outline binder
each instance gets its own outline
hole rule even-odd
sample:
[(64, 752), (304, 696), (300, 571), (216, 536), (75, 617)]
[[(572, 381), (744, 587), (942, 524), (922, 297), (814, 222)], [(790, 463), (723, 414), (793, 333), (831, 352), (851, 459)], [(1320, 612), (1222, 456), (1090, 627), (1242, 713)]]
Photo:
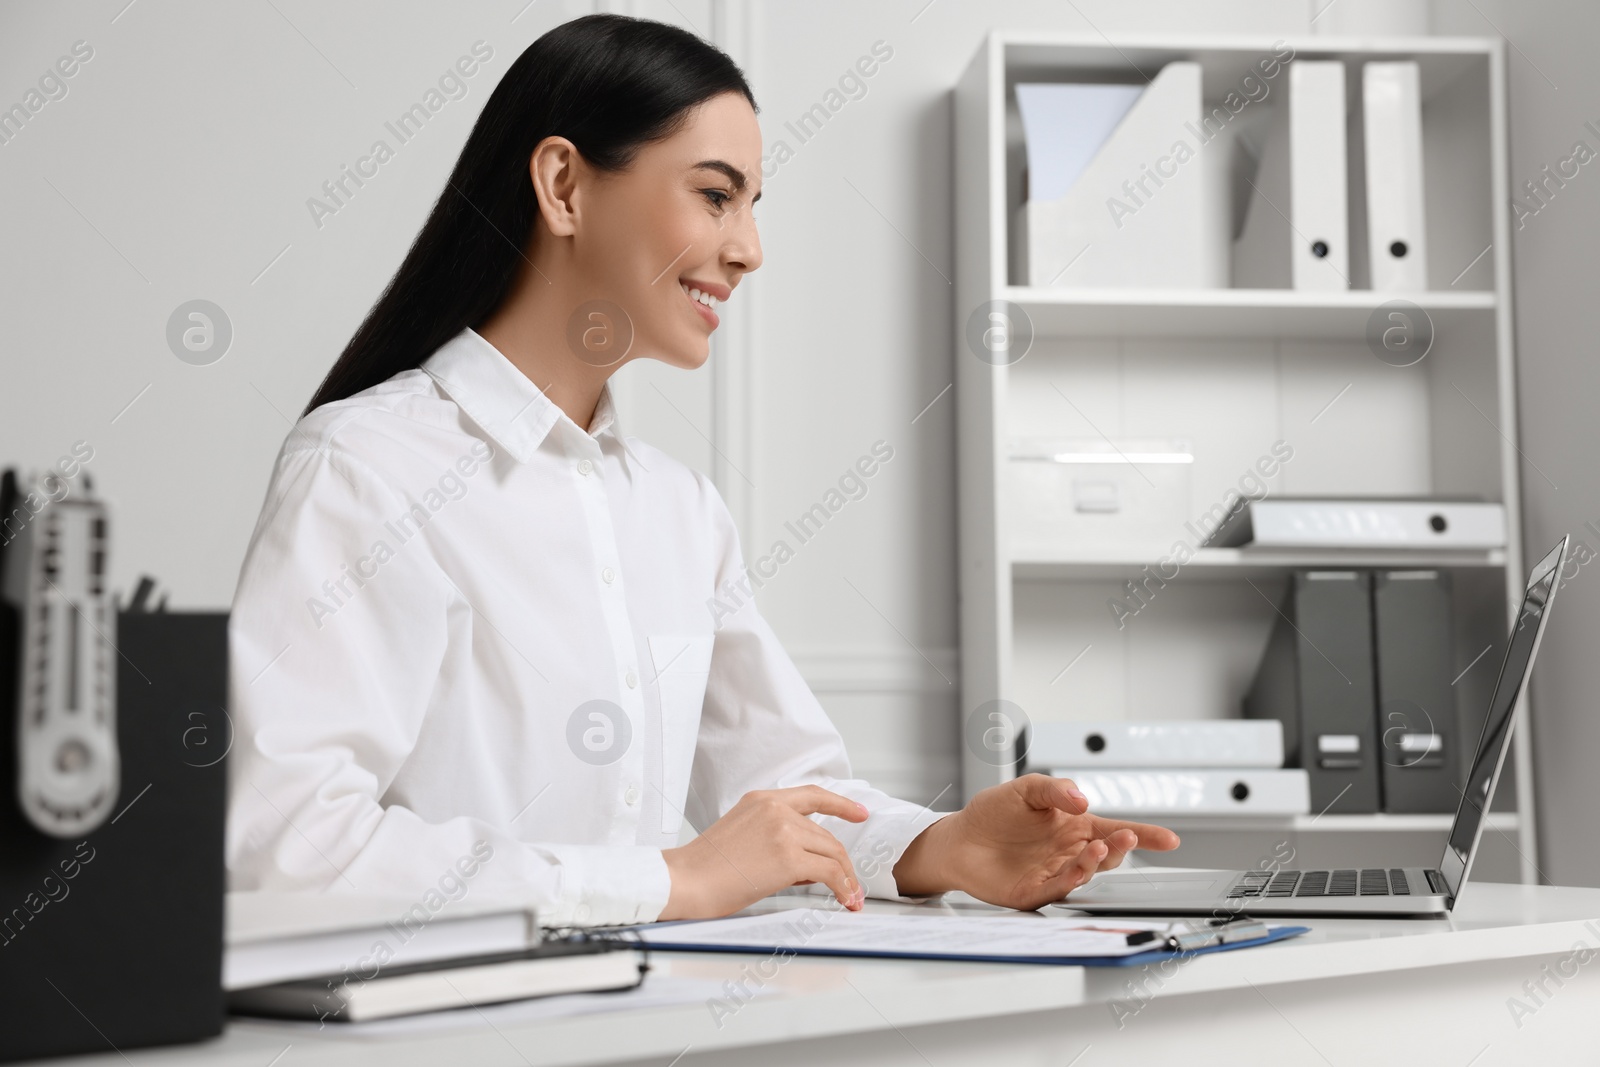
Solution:
[(1398, 813), (1454, 812), (1459, 798), (1454, 786), (1460, 740), (1451, 674), (1452, 611), (1449, 577), (1438, 570), (1383, 571), (1375, 574), (1373, 596), (1383, 811)]
[(1336, 290), (1349, 288), (1349, 246), (1344, 63), (1336, 60), (1299, 60), (1289, 66), (1289, 168), (1291, 191), (1290, 217), (1293, 225), (1291, 263), (1294, 288), (1304, 290)]
[(1364, 571), (1294, 571), (1251, 687), (1243, 699), (1243, 715), (1251, 719), (1278, 719), (1283, 726), (1287, 766), (1303, 768), (1309, 776), (1312, 813), (1373, 813), (1379, 810), (1380, 786), (1374, 680), (1370, 575)]
[(1228, 274), (1226, 242), (1217, 238), (1218, 191), (1200, 155), (1225, 151), (1196, 142), (1202, 121), (1202, 75), (1198, 62), (1169, 62), (1141, 93), (1065, 194), (1055, 199), (1031, 198), (1020, 206), (1014, 227), (1016, 256), (1013, 270), (1033, 286), (1148, 287), (1195, 288), (1226, 287)]
[(1427, 258), (1423, 184), (1423, 161), (1419, 73), (1416, 61), (1365, 63), (1363, 70), (1363, 106), (1367, 226), (1372, 290), (1425, 290), (1427, 286)]
[(1344, 68), (1342, 62), (1299, 59), (1288, 67), (1287, 101), (1276, 106), (1261, 145), (1241, 228), (1232, 248), (1232, 285), (1242, 288), (1285, 288), (1327, 290), (1349, 289), (1350, 256)]
[(1251, 721), (1223, 720), (1216, 721), (1094, 722), (1035, 722), (1027, 744), (1028, 762), (1033, 767), (1200, 768), (1281, 768), (1284, 756), (1282, 726), (1275, 720)]
[(1489, 549), (1505, 547), (1505, 507), (1497, 503), (1389, 498), (1284, 498), (1240, 501), (1206, 541), (1205, 547), (1323, 548), (1386, 548)]
[(1306, 770), (1245, 768), (1226, 769), (1141, 768), (1054, 768), (1053, 776), (1069, 778), (1088, 798), (1090, 812), (1114, 816), (1233, 815), (1278, 816), (1308, 814), (1311, 810), (1310, 782)]

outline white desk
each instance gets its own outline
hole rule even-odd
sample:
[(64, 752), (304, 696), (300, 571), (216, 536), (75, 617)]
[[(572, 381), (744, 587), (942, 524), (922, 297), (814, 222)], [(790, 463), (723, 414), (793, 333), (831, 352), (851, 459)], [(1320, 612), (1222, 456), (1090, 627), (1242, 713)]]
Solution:
[[(611, 998), (679, 992), (681, 1002), (651, 1007), (622, 999), (615, 1010), (572, 1017), (530, 1019), (538, 1001), (381, 1024), (374, 1029), (238, 1020), (217, 1040), (198, 1045), (49, 1061), (56, 1066), (130, 1064), (140, 1067), (304, 1067), (336, 1064), (405, 1065), (681, 1064), (918, 1067), (964, 1064), (1229, 1064), (1251, 1063), (1473, 1065), (1595, 1061), (1600, 1055), (1594, 1024), (1600, 1010), (1600, 890), (1472, 883), (1453, 917), (1441, 920), (1312, 919), (1310, 934), (1275, 945), (1191, 958), (1178, 967), (1088, 968), (796, 957), (774, 968), (764, 957), (657, 952), (644, 990)], [(717, 1022), (706, 1000), (723, 983), (756, 973), (761, 965), (771, 974), (760, 993)], [(871, 910), (993, 909), (954, 894), (942, 905), (911, 906), (869, 900)], [(789, 895), (762, 902), (762, 910), (815, 904), (814, 899)], [(1516, 1019), (1507, 1004), (1514, 996), (1533, 1011)], [(1598, 951), (1591, 957), (1572, 956), (1578, 945)]]

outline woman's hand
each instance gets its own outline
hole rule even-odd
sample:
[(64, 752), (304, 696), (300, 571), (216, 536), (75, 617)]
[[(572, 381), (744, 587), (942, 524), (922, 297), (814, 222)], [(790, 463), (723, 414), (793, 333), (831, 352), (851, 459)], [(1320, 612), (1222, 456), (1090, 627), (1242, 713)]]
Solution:
[(728, 915), (788, 885), (822, 883), (828, 886), (843, 906), (860, 911), (864, 894), (846, 850), (835, 836), (806, 816), (816, 812), (855, 822), (865, 821), (869, 814), (863, 805), (815, 785), (748, 792), (728, 812), (687, 845), (663, 851), (671, 879), (670, 899), (658, 919), (711, 918)]
[(978, 793), (964, 809), (931, 825), (912, 842), (895, 866), (894, 875), (901, 894), (921, 896), (956, 889), (990, 903), (1029, 911), (1066, 896), (1097, 871), (1115, 868), (1133, 848), (1168, 851), (1179, 846), (1178, 834), (1159, 826), (1101, 818), (1087, 814), (1088, 800), (1070, 780), (1030, 773)]

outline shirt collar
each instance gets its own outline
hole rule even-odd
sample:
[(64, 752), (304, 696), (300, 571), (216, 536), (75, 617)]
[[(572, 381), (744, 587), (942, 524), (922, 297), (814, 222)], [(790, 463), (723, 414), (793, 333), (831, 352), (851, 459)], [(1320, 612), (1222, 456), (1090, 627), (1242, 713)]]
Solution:
[[(421, 367), (489, 436), (521, 462), (528, 462), (553, 427), (564, 419), (575, 432), (584, 432), (500, 351), (473, 329), (468, 326), (424, 361)], [(639, 462), (620, 427), (610, 381), (605, 382), (587, 433), (595, 438), (607, 432), (616, 439), (629, 459)]]

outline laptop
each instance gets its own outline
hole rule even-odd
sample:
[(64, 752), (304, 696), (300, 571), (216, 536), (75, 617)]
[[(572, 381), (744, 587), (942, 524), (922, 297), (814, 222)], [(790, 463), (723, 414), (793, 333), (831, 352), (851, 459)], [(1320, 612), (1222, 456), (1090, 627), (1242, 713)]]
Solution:
[(1450, 913), (1468, 877), (1508, 747), (1514, 713), (1544, 631), (1570, 539), (1565, 537), (1533, 569), (1506, 651), (1459, 807), (1437, 868), (1356, 867), (1324, 870), (1163, 870), (1151, 867), (1097, 875), (1086, 886), (1051, 906), (1089, 913), (1185, 914), (1247, 911), (1252, 915), (1438, 915)]

